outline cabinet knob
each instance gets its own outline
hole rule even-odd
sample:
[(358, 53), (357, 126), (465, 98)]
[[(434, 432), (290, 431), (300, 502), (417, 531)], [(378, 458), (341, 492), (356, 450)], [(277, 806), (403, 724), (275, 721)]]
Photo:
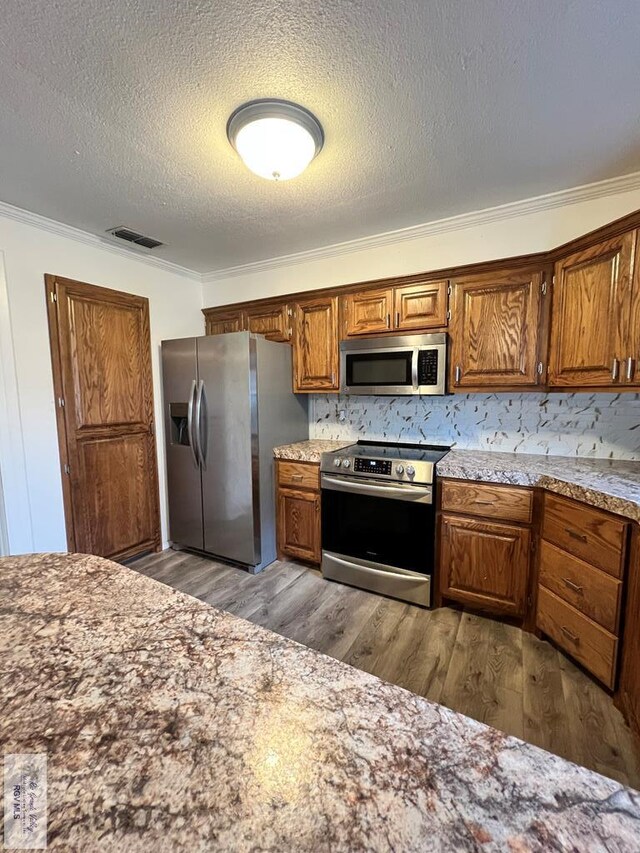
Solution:
[(460, 382), (461, 378), (462, 371), (460, 365), (456, 365), (455, 368), (455, 383), (457, 384)]
[(627, 381), (631, 381), (633, 379), (634, 369), (634, 361), (633, 357), (629, 356), (626, 361), (626, 377)]

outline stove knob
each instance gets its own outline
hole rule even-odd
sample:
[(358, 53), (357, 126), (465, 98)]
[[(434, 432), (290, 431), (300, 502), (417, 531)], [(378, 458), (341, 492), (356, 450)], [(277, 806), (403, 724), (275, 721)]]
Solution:
[(343, 463), (343, 467), (348, 469), (349, 468), (351, 464), (349, 459), (345, 459)]
[(337, 458), (335, 459), (334, 460), (334, 466), (337, 467), (341, 467), (342, 463), (341, 459)]
[(404, 471), (404, 468), (402, 464), (400, 464), (396, 466), (396, 473), (401, 475)]
[(415, 468), (413, 466), (409, 465), (408, 465), (406, 469), (406, 474), (410, 477), (414, 476), (415, 472)]

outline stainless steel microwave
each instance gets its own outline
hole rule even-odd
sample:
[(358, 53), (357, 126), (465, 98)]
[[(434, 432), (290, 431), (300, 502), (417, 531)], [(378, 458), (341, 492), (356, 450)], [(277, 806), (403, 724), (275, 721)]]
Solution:
[(340, 391), (347, 395), (444, 395), (446, 382), (447, 338), (445, 333), (374, 338), (342, 341), (340, 345), (341, 377)]

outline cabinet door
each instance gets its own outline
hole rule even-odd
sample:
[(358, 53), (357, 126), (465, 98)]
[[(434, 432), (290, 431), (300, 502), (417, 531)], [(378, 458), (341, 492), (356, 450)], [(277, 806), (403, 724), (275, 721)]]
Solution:
[(392, 297), (393, 291), (389, 289), (383, 289), (351, 294), (342, 297), (343, 328), (345, 337), (387, 331), (391, 328)]
[(244, 331), (244, 323), (243, 312), (239, 310), (224, 312), (218, 312), (207, 314), (205, 319), (206, 335), (214, 335), (240, 331)]
[(486, 274), (452, 280), (451, 363), (451, 388), (486, 387), (536, 386), (538, 378), (538, 347), (542, 273), (532, 270)]
[(507, 615), (522, 616), (525, 612), (530, 556), (530, 529), (512, 525), (474, 520), (469, 518), (444, 514), (441, 518), (441, 556), (440, 560), (441, 594), (445, 597)]
[(436, 281), (398, 287), (394, 288), (394, 325), (396, 329), (403, 331), (419, 330), (447, 326), (447, 281)]
[(319, 564), (321, 555), (320, 538), (320, 497), (318, 492), (279, 488), (278, 493), (278, 544), (279, 552), (284, 555), (309, 561)]
[(338, 368), (339, 352), (338, 329), (338, 302), (337, 297), (311, 299), (297, 302), (294, 311), (295, 324), (293, 356), (294, 368), (294, 392), (330, 391), (338, 389)]
[(622, 377), (626, 385), (640, 386), (640, 253), (640, 231), (637, 231), (635, 243), (633, 281), (630, 308), (629, 337), (628, 345), (624, 356), (625, 362)]
[(265, 336), (269, 340), (281, 342), (289, 341), (291, 337), (290, 318), (288, 314), (288, 308), (286, 304), (258, 308), (247, 308), (245, 326), (248, 331)]
[(627, 341), (630, 322), (631, 294), (631, 266), (635, 233), (628, 233), (567, 257), (556, 264), (551, 321), (551, 342), (549, 384), (555, 386), (584, 387), (619, 385), (626, 366), (621, 362), (629, 356)]

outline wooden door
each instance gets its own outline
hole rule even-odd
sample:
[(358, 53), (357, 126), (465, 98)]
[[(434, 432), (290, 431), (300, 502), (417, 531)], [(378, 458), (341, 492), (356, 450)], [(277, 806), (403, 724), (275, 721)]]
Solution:
[(632, 354), (628, 351), (631, 299), (631, 269), (635, 232), (631, 232), (568, 256), (556, 264), (552, 310), (549, 384), (553, 386), (590, 387), (620, 385), (624, 374), (624, 360)]
[(245, 327), (248, 331), (265, 336), (269, 340), (281, 342), (288, 342), (291, 338), (291, 319), (288, 312), (289, 310), (286, 304), (272, 306), (249, 308), (245, 313)]
[(241, 331), (245, 330), (244, 317), (242, 310), (233, 310), (231, 311), (215, 312), (205, 315), (206, 335), (213, 335), (222, 334)]
[(320, 562), (321, 553), (320, 514), (320, 494), (316, 491), (306, 491), (287, 488), (279, 488), (278, 493), (278, 510), (277, 514), (278, 528), (277, 534), (279, 547), (282, 554), (316, 563)]
[(471, 388), (536, 386), (538, 379), (538, 357), (542, 279), (542, 272), (528, 270), (485, 274), (452, 280), (451, 335), (451, 388)]
[(338, 389), (339, 340), (338, 331), (338, 302), (337, 297), (303, 299), (295, 304), (294, 313), (295, 324), (293, 353), (294, 375), (294, 392), (330, 391)]
[(501, 614), (516, 616), (522, 616), (525, 611), (529, 575), (530, 529), (513, 525), (442, 514), (441, 519), (441, 531), (440, 552), (441, 593), (444, 597), (470, 604)]
[(342, 298), (343, 328), (344, 337), (383, 332), (387, 332), (391, 327), (392, 296), (393, 292), (391, 289), (381, 289), (349, 294)]
[(53, 276), (47, 275), (45, 279), (49, 312), (49, 322), (68, 543), (69, 550), (120, 559), (160, 548), (159, 503), (154, 425), (148, 299)]
[(436, 281), (398, 287), (394, 288), (394, 328), (401, 331), (420, 330), (447, 326), (447, 281)]

